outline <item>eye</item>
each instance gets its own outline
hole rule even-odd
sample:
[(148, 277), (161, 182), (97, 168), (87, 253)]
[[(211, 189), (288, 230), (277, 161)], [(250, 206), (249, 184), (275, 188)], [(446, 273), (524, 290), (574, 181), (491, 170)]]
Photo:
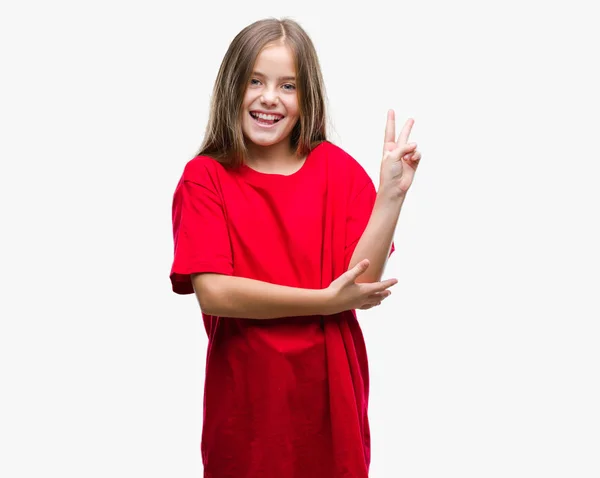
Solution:
[[(292, 91), (296, 89), (295, 85), (291, 84), (287, 84), (283, 85), (285, 87), (283, 88), (289, 91)], [(286, 88), (286, 87), (290, 87), (291, 88)]]
[[(257, 79), (256, 78), (252, 78), (250, 81), (251, 86), (252, 85), (255, 85), (256, 84), (261, 82)], [(258, 83), (253, 83), (253, 82), (257, 82)]]

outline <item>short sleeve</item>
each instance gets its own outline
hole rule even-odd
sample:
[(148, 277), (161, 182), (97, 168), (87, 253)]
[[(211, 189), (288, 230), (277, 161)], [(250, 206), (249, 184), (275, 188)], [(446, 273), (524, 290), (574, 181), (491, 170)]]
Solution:
[(180, 294), (194, 294), (190, 274), (207, 272), (233, 275), (233, 265), (230, 240), (222, 200), (206, 168), (188, 163), (174, 193), (172, 207), (172, 218), (174, 249), (174, 256), (170, 276), (173, 292)]
[[(345, 268), (347, 270), (354, 251), (369, 221), (375, 202), (377, 194), (374, 184), (369, 178), (368, 182), (361, 188), (359, 192), (350, 203), (347, 217), (346, 228)], [(390, 256), (396, 250), (393, 241), (391, 245)]]

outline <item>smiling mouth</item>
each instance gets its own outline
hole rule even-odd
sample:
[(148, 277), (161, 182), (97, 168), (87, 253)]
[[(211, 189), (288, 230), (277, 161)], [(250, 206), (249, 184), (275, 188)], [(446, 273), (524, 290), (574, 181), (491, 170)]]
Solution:
[(268, 119), (260, 118), (257, 113), (253, 112), (249, 112), (250, 116), (259, 124), (267, 126), (272, 125), (278, 122), (285, 117), (281, 116), (283, 117), (278, 117), (274, 119)]

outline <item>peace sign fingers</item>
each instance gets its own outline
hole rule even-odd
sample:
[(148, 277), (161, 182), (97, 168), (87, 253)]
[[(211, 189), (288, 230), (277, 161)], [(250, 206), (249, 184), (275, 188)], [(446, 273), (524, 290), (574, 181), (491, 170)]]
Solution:
[(409, 118), (404, 125), (396, 141), (394, 141), (395, 131), (395, 115), (394, 110), (388, 110), (384, 141), (384, 149), (380, 172), (380, 186), (378, 194), (382, 191), (395, 197), (404, 196), (412, 184), (415, 172), (421, 159), (421, 153), (416, 149), (417, 145), (415, 142), (409, 143), (409, 137), (413, 126), (415, 122), (413, 118)]

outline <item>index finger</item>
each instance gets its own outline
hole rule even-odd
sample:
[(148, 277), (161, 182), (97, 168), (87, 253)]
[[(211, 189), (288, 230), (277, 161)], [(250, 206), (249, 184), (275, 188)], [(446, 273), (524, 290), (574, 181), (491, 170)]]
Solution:
[(408, 140), (414, 121), (412, 118), (409, 118), (405, 124), (398, 138), (397, 144), (400, 145), (407, 144)]
[(384, 142), (394, 142), (395, 132), (395, 117), (394, 110), (390, 109), (388, 112), (385, 133)]

